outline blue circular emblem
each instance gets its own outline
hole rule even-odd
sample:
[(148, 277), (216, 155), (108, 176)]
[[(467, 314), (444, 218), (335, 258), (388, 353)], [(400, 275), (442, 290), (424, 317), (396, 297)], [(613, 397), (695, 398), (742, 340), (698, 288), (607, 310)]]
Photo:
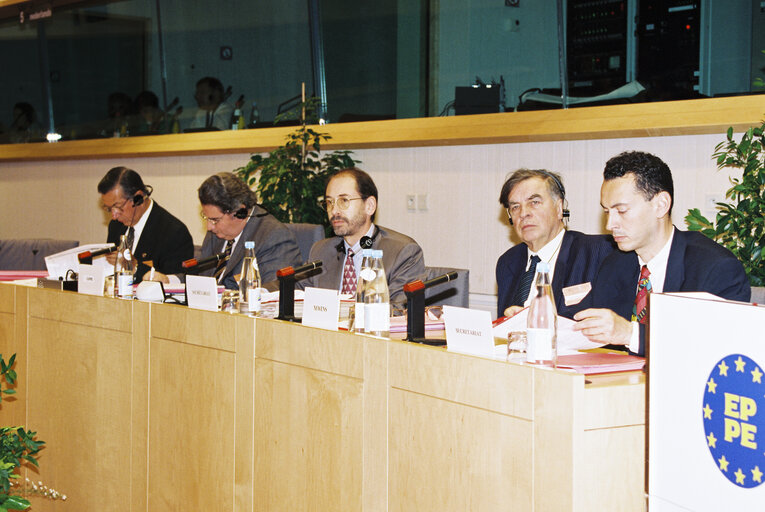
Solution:
[(763, 369), (753, 360), (742, 354), (733, 354), (723, 357), (713, 368), (705, 384), (702, 413), (706, 443), (717, 468), (734, 485), (744, 488), (753, 488), (762, 484), (765, 479), (765, 390)]

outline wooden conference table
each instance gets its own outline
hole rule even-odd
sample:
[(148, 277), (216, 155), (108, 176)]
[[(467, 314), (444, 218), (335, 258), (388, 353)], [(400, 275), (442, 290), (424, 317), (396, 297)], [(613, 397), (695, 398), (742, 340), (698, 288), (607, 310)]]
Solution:
[(640, 372), (591, 377), (452, 353), (444, 349), (236, 315), (200, 311), (169, 304), (152, 304), (0, 284), (0, 349), (7, 359), (15, 351), (20, 379), (15, 402), (2, 400), (0, 424), (25, 424), (48, 444), (41, 453), (39, 473), (30, 476), (68, 495), (66, 503), (34, 499), (33, 510), (122, 511), (182, 510), (187, 511), (356, 510), (431, 511), (539, 511), (644, 510), (644, 379)]

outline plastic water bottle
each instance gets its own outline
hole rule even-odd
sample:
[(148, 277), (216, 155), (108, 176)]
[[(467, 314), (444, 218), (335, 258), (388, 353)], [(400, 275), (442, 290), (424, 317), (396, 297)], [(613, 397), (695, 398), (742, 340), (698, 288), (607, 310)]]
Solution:
[(250, 120), (249, 127), (252, 128), (256, 127), (260, 120), (260, 116), (258, 107), (257, 102), (253, 101), (250, 113)]
[(239, 283), (241, 300), (240, 307), (240, 312), (245, 314), (256, 315), (260, 312), (261, 308), (261, 290), (260, 292), (261, 281), (258, 264), (255, 254), (254, 241), (245, 241), (245, 256), (243, 260)]
[(365, 290), (364, 303), (364, 331), (368, 334), (385, 337), (389, 336), (390, 326), (390, 296), (382, 260), (383, 250), (372, 250), (371, 270), (375, 273), (372, 281), (368, 283)]
[(371, 267), (372, 249), (362, 249), (362, 262), (356, 290), (356, 297), (353, 314), (353, 319), (351, 329), (353, 332), (364, 333), (364, 306), (366, 290), (369, 284), (374, 280), (375, 274)]
[(117, 253), (117, 256), (114, 268), (114, 291), (115, 297), (125, 299), (133, 299), (133, 279), (136, 267), (132, 252), (127, 243), (127, 235), (122, 234), (120, 238), (120, 242)]
[(231, 130), (236, 130), (240, 129), (240, 126), (243, 122), (243, 118), (241, 110), (237, 104), (237, 106), (232, 114), (231, 121)]
[(527, 361), (536, 363), (551, 362), (553, 366), (557, 366), (557, 313), (551, 287), (549, 272), (549, 263), (541, 262), (536, 266), (535, 295), (530, 304), (527, 322)]

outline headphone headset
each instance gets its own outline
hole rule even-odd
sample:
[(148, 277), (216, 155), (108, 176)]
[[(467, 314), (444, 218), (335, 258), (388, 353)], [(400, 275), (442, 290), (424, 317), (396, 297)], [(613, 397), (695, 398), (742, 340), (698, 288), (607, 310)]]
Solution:
[(244, 219), (248, 217), (249, 215), (248, 209), (246, 207), (242, 207), (234, 212), (232, 215), (236, 218), (239, 219)]
[[(555, 183), (557, 189), (563, 204), (562, 217), (567, 220), (570, 216), (570, 212), (567, 207), (568, 203), (565, 196), (565, 189), (561, 181), (553, 174), (545, 170), (541, 169), (537, 171), (542, 174), (548, 178)], [(512, 217), (508, 215), (510, 225), (513, 225)]]
[[(366, 236), (361, 237), (360, 241), (360, 245), (361, 249), (368, 249), (372, 248), (375, 239), (379, 235), (380, 231), (379, 227), (376, 224), (372, 237)], [(344, 254), (345, 252), (345, 245), (342, 238), (336, 247), (337, 252)]]
[[(141, 206), (144, 202), (146, 197), (150, 196), (153, 190), (153, 188), (147, 185), (144, 190), (137, 191), (135, 195), (130, 199), (132, 199), (133, 207)], [(143, 191), (143, 194), (139, 193)]]

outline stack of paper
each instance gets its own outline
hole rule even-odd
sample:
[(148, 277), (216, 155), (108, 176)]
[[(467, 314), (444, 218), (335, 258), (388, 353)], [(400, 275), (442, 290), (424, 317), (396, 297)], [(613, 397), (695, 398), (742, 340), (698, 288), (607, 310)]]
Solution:
[(645, 363), (645, 359), (641, 357), (626, 354), (606, 353), (578, 353), (580, 354), (558, 356), (557, 367), (561, 368), (574, 369), (577, 373), (588, 374), (594, 374), (638, 370), (642, 369)]

